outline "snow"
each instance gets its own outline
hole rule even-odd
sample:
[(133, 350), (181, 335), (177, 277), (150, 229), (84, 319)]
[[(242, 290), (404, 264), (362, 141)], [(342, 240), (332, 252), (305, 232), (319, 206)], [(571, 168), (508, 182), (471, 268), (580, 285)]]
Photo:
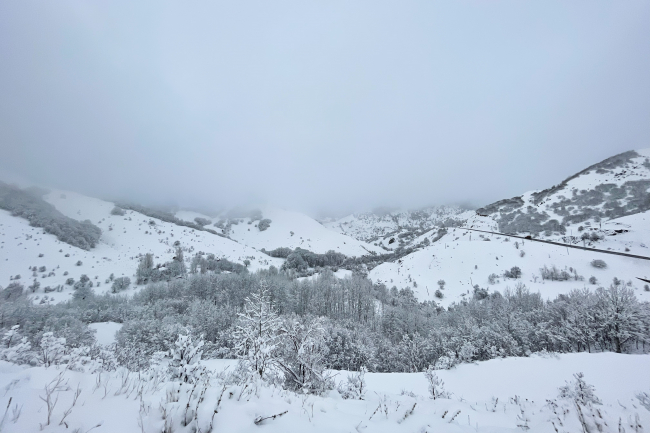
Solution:
[[(390, 287), (411, 288), (420, 300), (435, 300), (445, 307), (473, 294), (473, 284), (494, 291), (502, 291), (507, 287), (513, 288), (517, 282), (522, 282), (533, 292), (540, 292), (544, 299), (551, 299), (560, 294), (587, 287), (593, 290), (600, 285), (608, 285), (614, 277), (631, 282), (638, 299), (650, 301), (650, 293), (643, 289), (644, 283), (635, 277), (650, 279), (650, 261), (575, 249), (512, 238), (506, 241), (506, 237), (478, 233), (458, 228), (452, 230), (433, 245), (410, 254), (395, 262), (386, 262), (373, 269), (369, 274), (369, 278), (378, 283), (383, 283)], [(607, 238), (598, 244), (598, 248), (623, 250), (625, 245), (631, 246), (631, 254), (650, 256), (650, 249), (640, 245), (650, 245), (646, 239), (650, 239), (650, 216), (647, 212), (611, 221), (607, 224), (619, 224), (635, 228), (629, 232)], [(545, 266), (555, 265), (560, 269), (573, 267), (585, 281), (542, 281), (539, 269)], [(499, 275), (514, 266), (518, 266), (522, 271), (522, 278), (517, 280), (499, 277), (499, 283), (494, 285), (488, 284), (488, 276), (493, 273)], [(438, 280), (446, 281), (443, 300), (435, 298)], [(603, 259), (608, 265), (606, 269), (598, 269), (591, 266), (590, 262), (595, 259)], [(595, 286), (588, 283), (589, 276), (595, 276), (600, 284)], [(525, 257), (520, 257), (521, 250), (525, 251)], [(514, 243), (519, 242), (519, 249)]]
[(122, 328), (122, 324), (114, 322), (98, 322), (89, 324), (88, 327), (96, 331), (95, 336), (97, 343), (102, 345), (107, 346), (115, 342), (115, 336), (116, 332)]
[[(554, 432), (552, 421), (559, 425), (548, 400), (569, 411), (561, 416), (563, 432), (582, 431), (573, 407), (567, 400), (558, 400), (558, 388), (573, 379), (573, 373), (583, 372), (586, 382), (595, 386), (595, 393), (603, 402), (597, 406), (608, 427), (604, 431), (619, 431), (619, 422), (628, 432), (635, 421), (646, 428), (650, 423), (650, 412), (641, 406), (635, 398), (636, 393), (650, 390), (650, 355), (624, 355), (612, 353), (579, 353), (500, 359), (458, 366), (452, 370), (436, 371), (452, 398), (433, 400), (428, 398), (427, 383), (422, 373), (366, 373), (367, 388), (364, 400), (343, 400), (335, 390), (323, 397), (295, 394), (275, 388), (263, 387), (249, 393), (243, 387), (229, 386), (219, 401), (222, 386), (216, 380), (206, 391), (198, 412), (200, 429), (206, 432), (210, 419), (214, 420), (214, 431), (243, 432), (432, 432), (508, 432), (523, 431), (518, 425), (527, 425), (531, 433)], [(129, 433), (162, 431), (165, 421), (174, 423), (176, 432), (191, 431), (192, 425), (181, 427), (180, 420), (187, 411), (184, 397), (190, 394), (192, 386), (169, 382), (155, 386), (133, 374), (126, 376), (124, 372), (93, 374), (68, 371), (54, 367), (21, 367), (0, 361), (0, 385), (4, 390), (0, 404), (8, 409), (2, 427), (4, 432), (48, 432), (87, 431), (97, 425), (92, 431), (98, 433), (116, 432)], [(61, 374), (68, 387), (61, 391), (48, 426), (46, 404), (38, 397), (45, 397), (44, 387)], [(234, 360), (209, 360), (202, 363), (216, 372), (233, 366)], [(253, 421), (257, 418), (286, 412), (283, 416), (256, 425)], [(81, 391), (76, 405), (72, 407), (73, 395), (78, 386)], [(346, 380), (348, 372), (337, 372), (336, 381)], [(71, 413), (61, 422), (65, 411), (71, 407)]]
[(336, 232), (325, 227), (313, 219), (304, 214), (272, 207), (266, 207), (262, 209), (263, 218), (272, 220), (270, 227), (261, 232), (256, 226), (258, 222), (246, 223), (251, 220), (247, 218), (243, 222), (232, 226), (230, 236), (241, 244), (249, 246), (259, 250), (263, 249), (270, 250), (282, 247), (294, 248), (298, 247), (322, 254), (330, 250), (345, 254), (347, 256), (356, 256), (367, 255), (370, 251), (381, 252), (380, 248), (370, 244)]
[[(270, 257), (261, 252), (223, 237), (151, 218), (136, 212), (127, 210), (125, 216), (110, 215), (115, 204), (69, 191), (54, 190), (43, 197), (65, 215), (78, 220), (88, 219), (103, 230), (99, 244), (88, 252), (57, 240), (55, 236), (45, 233), (43, 229), (31, 227), (25, 219), (14, 217), (7, 211), (0, 210), (0, 283), (4, 287), (10, 283), (10, 277), (21, 274), (21, 283), (27, 287), (33, 280), (32, 273), (28, 268), (46, 266), (45, 279), (39, 271), (37, 279), (41, 284), (40, 290), (33, 296), (46, 297), (49, 302), (59, 302), (70, 298), (72, 293), (71, 287), (65, 285), (67, 278), (73, 278), (76, 282), (82, 274), (87, 274), (95, 284), (94, 291), (101, 294), (110, 291), (111, 284), (104, 283), (112, 273), (115, 277), (128, 276), (133, 282), (138, 263), (138, 255), (153, 252), (155, 263), (163, 263), (171, 260), (174, 253), (173, 243), (178, 240), (186, 250), (185, 257), (188, 263), (194, 253), (201, 251), (242, 264), (247, 258), (251, 263), (248, 268), (253, 271), (271, 266), (280, 267), (284, 260)], [(45, 286), (53, 287), (64, 285), (63, 292), (42, 293)], [(132, 294), (137, 288), (133, 285), (122, 294)], [(50, 271), (55, 271), (55, 276), (46, 277)], [(155, 220), (155, 226), (148, 225), (150, 220)], [(80, 259), (83, 266), (74, 266)]]

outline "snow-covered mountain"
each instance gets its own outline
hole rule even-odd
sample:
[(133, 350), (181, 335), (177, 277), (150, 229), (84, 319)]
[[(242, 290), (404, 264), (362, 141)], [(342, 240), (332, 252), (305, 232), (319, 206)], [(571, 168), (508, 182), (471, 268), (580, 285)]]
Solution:
[(636, 151), (630, 151), (611, 157), (584, 170), (545, 190), (529, 192), (521, 196), (503, 200), (478, 209), (477, 214), (491, 217), (497, 224), (499, 231), (505, 233), (527, 233), (533, 235), (567, 234), (573, 228), (576, 233), (581, 225), (598, 223), (603, 220), (609, 220), (650, 210), (650, 196), (648, 192), (650, 185), (650, 148)]
[(263, 208), (247, 212), (225, 212), (214, 218), (194, 212), (180, 211), (175, 214), (179, 218), (192, 221), (196, 218), (208, 219), (216, 224), (215, 228), (220, 229), (232, 239), (242, 244), (260, 250), (264, 249), (268, 251), (278, 248), (302, 248), (320, 254), (332, 250), (350, 257), (362, 256), (374, 252), (382, 252), (382, 249), (363, 240), (349, 235), (331, 230), (305, 214), (268, 206)]
[(456, 206), (438, 206), (436, 207), (429, 207), (417, 210), (401, 210), (379, 209), (369, 212), (356, 213), (333, 221), (324, 222), (325, 226), (338, 232), (381, 247), (388, 252), (400, 246), (405, 247), (414, 245), (417, 238), (424, 233), (436, 228), (460, 225), (463, 221), (462, 216), (466, 210)]
[[(98, 283), (97, 292), (108, 291), (106, 280), (110, 275), (134, 277), (140, 256), (152, 252), (156, 265), (172, 260), (176, 246), (183, 248), (188, 266), (193, 255), (200, 252), (246, 266), (252, 271), (271, 266), (281, 267), (285, 259), (271, 257), (263, 252), (281, 248), (301, 248), (319, 254), (334, 251), (349, 257), (373, 256), (373, 263), (362, 260), (353, 266), (367, 267), (371, 279), (391, 287), (412, 289), (418, 298), (433, 300), (445, 306), (473, 295), (474, 287), (501, 291), (520, 282), (548, 297), (590, 285), (589, 279), (605, 285), (615, 277), (630, 282), (643, 300), (650, 295), (636, 277), (650, 279), (648, 261), (574, 249), (467, 230), (473, 229), (529, 235), (565, 243), (646, 256), (650, 256), (650, 148), (621, 154), (594, 165), (547, 190), (530, 192), (471, 211), (449, 206), (433, 207), (415, 211), (379, 211), (355, 214), (322, 224), (304, 214), (270, 207), (244, 212), (232, 210), (211, 216), (188, 210), (178, 210), (175, 215), (126, 209), (125, 215), (111, 215), (114, 203), (67, 191), (51, 191), (42, 198), (63, 215), (78, 221), (88, 220), (102, 230), (97, 246), (88, 250), (73, 246), (5, 210), (0, 210), (0, 284), (6, 286), (19, 274), (24, 285), (31, 285), (36, 278), (42, 288), (64, 286), (64, 291), (47, 293), (50, 300), (66, 299), (72, 293), (65, 281), (85, 274)], [(569, 281), (550, 281), (541, 275), (544, 267), (573, 275)], [(521, 279), (504, 278), (504, 272), (515, 266), (521, 271)], [(595, 259), (604, 260), (607, 266), (599, 269), (590, 264)], [(396, 257), (386, 253), (404, 251)], [(441, 291), (439, 281), (445, 282)]]
[[(448, 229), (448, 233), (441, 237), (433, 230), (413, 241), (419, 245), (426, 238), (439, 240), (394, 262), (387, 262), (374, 268), (369, 275), (373, 281), (400, 288), (410, 287), (419, 299), (435, 300), (445, 306), (471, 296), (476, 285), (489, 291), (512, 288), (520, 282), (549, 299), (576, 288), (608, 284), (616, 277), (624, 280), (637, 290), (638, 298), (650, 300), (650, 292), (644, 290), (644, 282), (637, 278), (650, 279), (650, 261), (604, 254), (472, 231), (467, 228), (540, 237), (569, 244), (629, 253), (649, 257), (650, 251), (650, 148), (620, 154), (588, 168), (549, 189), (529, 192), (519, 197), (503, 200), (457, 217), (466, 219), (462, 227)], [(573, 275), (570, 279), (560, 281), (544, 279), (542, 269), (554, 267)], [(521, 269), (521, 278), (504, 278), (504, 272), (514, 267)], [(591, 265), (592, 260), (603, 260), (607, 267), (599, 268)], [(445, 281), (441, 291), (438, 281)]]
[[(270, 257), (266, 254), (227, 238), (152, 218), (134, 211), (126, 210), (124, 216), (112, 215), (113, 203), (67, 191), (54, 190), (42, 197), (67, 217), (80, 221), (89, 220), (102, 230), (100, 241), (95, 248), (84, 250), (60, 241), (54, 235), (46, 233), (42, 228), (32, 227), (27, 220), (12, 215), (7, 210), (0, 210), (0, 285), (5, 286), (17, 275), (21, 276), (21, 282), (28, 286), (35, 279), (41, 284), (40, 295), (45, 287), (65, 286), (62, 292), (48, 292), (48, 298), (56, 301), (68, 298), (73, 290), (65, 284), (70, 277), (77, 281), (83, 273), (100, 285), (94, 289), (99, 293), (110, 290), (110, 285), (104, 282), (112, 273), (116, 277), (125, 276), (133, 278), (140, 256), (149, 253), (153, 253), (155, 263), (163, 263), (171, 260), (174, 255), (176, 241), (184, 249), (186, 261), (196, 252), (203, 251), (242, 265), (246, 259), (250, 262), (249, 269), (254, 270), (271, 266), (281, 267), (283, 260)], [(33, 272), (32, 267), (45, 270)]]

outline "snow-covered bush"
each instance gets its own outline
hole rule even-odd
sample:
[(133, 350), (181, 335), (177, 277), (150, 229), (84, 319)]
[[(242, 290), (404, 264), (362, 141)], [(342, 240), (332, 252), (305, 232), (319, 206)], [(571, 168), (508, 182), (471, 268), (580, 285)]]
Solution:
[(20, 325), (14, 325), (7, 331), (5, 333), (2, 339), (2, 346), (0, 349), (0, 359), (17, 364), (31, 364), (34, 360), (35, 355), (31, 349), (31, 344), (26, 337), (21, 336), (19, 331)]
[(37, 357), (39, 364), (49, 368), (52, 364), (57, 365), (64, 362), (65, 358), (66, 339), (62, 337), (58, 338), (51, 332), (44, 333), (40, 342), (40, 346)]
[(445, 390), (444, 386), (444, 382), (439, 378), (435, 372), (436, 369), (432, 366), (429, 366), (423, 373), (428, 383), (428, 387), (430, 398), (435, 400), (438, 399), (446, 399), (450, 398), (450, 394)]
[(111, 289), (112, 293), (117, 293), (124, 290), (128, 289), (131, 283), (131, 281), (129, 277), (119, 277), (114, 279)]
[(594, 386), (585, 382), (583, 372), (574, 374), (575, 381), (567, 382), (567, 384), (559, 388), (559, 398), (569, 400), (573, 403), (576, 414), (580, 422), (584, 432), (597, 431), (603, 431), (602, 418), (595, 411), (593, 406), (602, 404), (601, 400), (596, 396)]
[(114, 206), (110, 213), (111, 215), (120, 216), (124, 216), (125, 214), (125, 213), (124, 209), (123, 209), (118, 206)]
[(514, 266), (509, 270), (505, 270), (504, 273), (504, 277), (507, 278), (516, 279), (521, 278), (522, 274), (522, 272), (520, 268), (516, 266)]
[(179, 380), (186, 383), (193, 383), (201, 373), (201, 369), (198, 363), (203, 353), (202, 348), (206, 342), (201, 338), (194, 343), (191, 336), (179, 334), (174, 346), (170, 351), (170, 360), (168, 369), (170, 378)]
[(365, 373), (367, 373), (367, 368), (362, 366), (358, 372), (353, 372), (348, 375), (345, 381), (340, 383), (337, 390), (344, 399), (348, 399), (363, 400), (367, 391), (367, 387), (365, 379)]
[(607, 267), (607, 266), (606, 262), (600, 259), (595, 259), (590, 262), (591, 266), (599, 269), (603, 269)]
[(324, 360), (327, 350), (324, 337), (325, 331), (322, 319), (309, 319), (301, 320), (297, 317), (290, 317), (285, 320), (280, 331), (282, 336), (281, 344), (277, 362), (284, 374), (284, 388), (292, 390), (320, 394), (333, 388), (333, 380), (325, 373)]
[(269, 219), (263, 219), (258, 223), (258, 227), (259, 231), (264, 231), (270, 227), (272, 221)]

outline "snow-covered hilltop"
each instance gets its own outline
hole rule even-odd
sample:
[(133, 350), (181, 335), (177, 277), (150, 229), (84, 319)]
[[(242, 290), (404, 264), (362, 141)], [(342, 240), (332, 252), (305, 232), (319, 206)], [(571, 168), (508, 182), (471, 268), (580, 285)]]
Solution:
[[(375, 252), (381, 252), (382, 249), (368, 242), (345, 233), (341, 234), (331, 230), (304, 214), (271, 207), (266, 207), (259, 211), (259, 220), (252, 219), (256, 217), (232, 218), (226, 220), (229, 225), (227, 232), (230, 237), (238, 242), (258, 249), (273, 250), (279, 248), (300, 248), (321, 254), (331, 250), (353, 257), (365, 255)], [(260, 221), (268, 220), (268, 225), (263, 231), (259, 229)]]
[(545, 190), (529, 192), (521, 196), (503, 200), (478, 209), (477, 214), (491, 217), (497, 223), (499, 231), (503, 233), (524, 233), (535, 235), (567, 234), (572, 227), (578, 228), (585, 223), (596, 223), (650, 210), (650, 148), (636, 151), (629, 151), (609, 158), (588, 168)]
[(462, 223), (465, 210), (455, 206), (439, 206), (435, 207), (429, 207), (417, 210), (401, 210), (379, 209), (370, 212), (356, 213), (337, 220), (325, 222), (326, 227), (352, 237), (381, 247), (386, 250), (392, 250), (400, 246), (405, 247), (413, 245), (415, 240), (423, 234), (435, 228), (456, 226)]
[[(503, 200), (458, 216), (465, 218), (462, 226), (449, 228), (444, 236), (433, 230), (414, 241), (420, 245), (427, 238), (434, 242), (396, 261), (381, 264), (368, 274), (373, 281), (400, 288), (411, 288), (419, 299), (428, 299), (447, 305), (472, 297), (476, 286), (485, 291), (503, 290), (520, 282), (548, 299), (576, 288), (593, 287), (610, 282), (614, 278), (623, 278), (634, 288), (641, 299), (650, 299), (650, 292), (644, 290), (644, 282), (637, 278), (650, 279), (650, 261), (608, 255), (467, 230), (468, 228), (549, 239), (563, 243), (650, 257), (650, 148), (620, 154), (588, 168), (549, 189), (529, 192), (519, 197)], [(518, 268), (516, 279), (504, 275), (514, 267)], [(607, 266), (597, 268), (591, 264), (595, 260), (602, 260)], [(548, 274), (544, 269), (558, 269)]]

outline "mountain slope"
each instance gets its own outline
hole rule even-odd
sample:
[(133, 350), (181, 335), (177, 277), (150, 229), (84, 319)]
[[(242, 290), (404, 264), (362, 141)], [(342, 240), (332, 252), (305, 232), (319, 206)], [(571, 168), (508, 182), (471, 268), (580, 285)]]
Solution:
[(383, 252), (379, 247), (329, 229), (313, 219), (304, 214), (271, 207), (267, 207), (261, 210), (262, 218), (270, 220), (269, 227), (262, 231), (258, 229), (259, 221), (248, 218), (240, 218), (241, 223), (231, 225), (227, 233), (230, 237), (243, 245), (247, 245), (259, 250), (263, 249), (270, 250), (282, 247), (294, 248), (298, 247), (322, 254), (330, 250), (344, 254), (349, 257), (366, 255), (372, 252)]
[[(373, 281), (400, 288), (411, 288), (419, 299), (435, 300), (445, 306), (473, 295), (475, 285), (489, 291), (511, 289), (520, 282), (548, 299), (576, 288), (595, 287), (609, 284), (615, 277), (623, 280), (635, 288), (640, 299), (650, 300), (650, 292), (644, 289), (645, 283), (636, 278), (650, 279), (650, 261), (628, 258), (493, 235), (473, 232), (464, 228), (538, 236), (565, 243), (646, 256), (650, 256), (650, 167), (650, 148), (617, 155), (578, 173), (556, 186), (543, 191), (534, 191), (515, 198), (497, 202), (471, 213), (464, 214), (466, 221), (463, 227), (452, 229), (435, 243), (412, 253), (395, 262), (384, 263), (373, 269), (369, 275)], [(573, 275), (569, 281), (551, 281), (542, 279), (542, 269), (554, 267)], [(523, 273), (520, 279), (503, 278), (503, 273), (516, 265)], [(446, 281), (442, 299), (435, 296), (439, 280)], [(596, 268), (591, 265), (592, 260), (604, 260), (607, 268)], [(417, 239), (429, 237), (433, 240), (435, 233), (430, 232)], [(589, 278), (596, 277), (597, 284), (590, 284)]]
[[(155, 263), (163, 263), (172, 260), (175, 248), (174, 244), (177, 240), (185, 252), (185, 258), (188, 262), (195, 253), (202, 251), (241, 264), (246, 260), (250, 261), (249, 269), (254, 270), (271, 266), (280, 267), (284, 260), (270, 257), (260, 252), (223, 237), (151, 218), (134, 211), (127, 211), (124, 216), (110, 215), (115, 204), (72, 192), (53, 191), (43, 197), (64, 215), (77, 220), (89, 220), (102, 229), (102, 235), (96, 247), (87, 251), (62, 242), (39, 228), (31, 227), (26, 220), (12, 216), (8, 211), (0, 210), (0, 285), (5, 286), (11, 282), (10, 278), (20, 273), (20, 282), (26, 286), (32, 284), (35, 277), (42, 288), (37, 292), (42, 295), (44, 286), (55, 287), (61, 285), (65, 288), (62, 292), (47, 293), (48, 298), (55, 300), (67, 299), (73, 290), (64, 283), (69, 277), (77, 281), (82, 274), (88, 275), (99, 287), (95, 286), (95, 290), (100, 293), (111, 289), (104, 281), (113, 273), (115, 277), (126, 276), (133, 279), (140, 255), (153, 252)], [(44, 272), (37, 271), (36, 277), (30, 269), (34, 266), (46, 268)], [(76, 267), (78, 261), (83, 263)]]
[(602, 220), (607, 220), (650, 210), (650, 149), (630, 151), (614, 156), (592, 166), (568, 178), (559, 184), (542, 191), (529, 192), (521, 196), (496, 202), (477, 210), (477, 214), (491, 217), (497, 223), (499, 231), (505, 233), (529, 233), (533, 235), (544, 234), (548, 236), (567, 233), (567, 228), (573, 226), (577, 227), (585, 222), (598, 223)]
[(407, 247), (417, 244), (416, 239), (426, 232), (436, 228), (461, 225), (463, 209), (455, 206), (439, 206), (425, 208), (417, 210), (378, 210), (370, 212), (356, 213), (337, 220), (326, 222), (325, 226), (338, 232), (366, 242), (376, 244), (385, 250), (392, 250), (400, 246)]

